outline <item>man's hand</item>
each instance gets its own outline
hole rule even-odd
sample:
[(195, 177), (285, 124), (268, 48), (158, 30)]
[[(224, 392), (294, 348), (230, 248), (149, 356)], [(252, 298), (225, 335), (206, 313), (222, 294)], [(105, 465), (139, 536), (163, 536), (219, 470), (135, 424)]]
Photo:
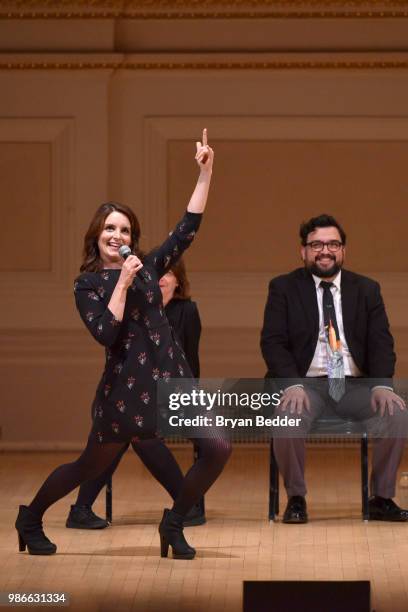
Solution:
[(291, 414), (298, 413), (296, 414), (301, 415), (304, 409), (310, 412), (310, 401), (308, 396), (303, 387), (299, 386), (295, 386), (289, 388), (284, 391), (280, 405), (280, 410), (285, 411), (288, 407)]
[(406, 405), (403, 399), (396, 394), (392, 390), (383, 388), (373, 388), (371, 396), (371, 406), (375, 414), (379, 409), (380, 416), (383, 417), (387, 410), (391, 416), (394, 414), (394, 404), (402, 411), (406, 409)]

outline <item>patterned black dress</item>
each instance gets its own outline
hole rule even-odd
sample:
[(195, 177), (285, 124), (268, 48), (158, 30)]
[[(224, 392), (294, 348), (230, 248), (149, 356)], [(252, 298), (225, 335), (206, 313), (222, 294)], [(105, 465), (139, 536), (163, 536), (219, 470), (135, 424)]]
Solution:
[(86, 326), (95, 339), (106, 348), (106, 359), (105, 368), (97, 390), (93, 406), (94, 417), (91, 435), (101, 442), (126, 442), (155, 436), (156, 416), (157, 382), (160, 378), (166, 381), (172, 378), (190, 378), (192, 375), (181, 346), (169, 324), (162, 303), (162, 295), (158, 281), (191, 243), (201, 222), (201, 214), (186, 212), (183, 218), (162, 245), (147, 255), (143, 261), (149, 279), (146, 283), (137, 276), (128, 290), (123, 320), (119, 322), (107, 307), (120, 274), (120, 269), (106, 269), (96, 273), (84, 272), (76, 279), (74, 289), (77, 307)]

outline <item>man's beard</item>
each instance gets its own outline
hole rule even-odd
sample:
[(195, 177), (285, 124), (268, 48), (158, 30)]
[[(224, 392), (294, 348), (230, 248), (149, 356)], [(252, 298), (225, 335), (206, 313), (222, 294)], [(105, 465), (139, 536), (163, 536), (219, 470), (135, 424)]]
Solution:
[(333, 264), (330, 268), (322, 270), (317, 264), (318, 262), (316, 261), (311, 264), (306, 264), (307, 269), (314, 275), (320, 278), (327, 278), (334, 277), (340, 270), (342, 266), (342, 262), (338, 263), (334, 258), (333, 260)]

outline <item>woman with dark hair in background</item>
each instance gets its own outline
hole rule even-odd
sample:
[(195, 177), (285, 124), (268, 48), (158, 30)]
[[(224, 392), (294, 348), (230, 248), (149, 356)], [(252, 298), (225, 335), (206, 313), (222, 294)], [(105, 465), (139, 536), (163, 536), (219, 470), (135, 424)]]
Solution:
[[(108, 468), (125, 446), (135, 439), (155, 437), (156, 425), (157, 379), (192, 377), (181, 346), (170, 327), (164, 312), (159, 280), (191, 243), (199, 226), (208, 196), (214, 153), (207, 143), (207, 135), (204, 129), (203, 143), (197, 143), (196, 159), (200, 169), (200, 175), (184, 216), (161, 246), (143, 258), (138, 248), (140, 228), (134, 213), (127, 207), (110, 203), (101, 206), (96, 213), (85, 238), (86, 256), (74, 288), (77, 307), (86, 326), (93, 336), (106, 349), (106, 365), (94, 399), (94, 420), (85, 450), (76, 461), (60, 466), (47, 478), (29, 506), (21, 506), (16, 522), (20, 552), (28, 548), (30, 554), (47, 555), (56, 553), (56, 547), (45, 535), (42, 528), (42, 516), (49, 507), (84, 482), (95, 478)], [(193, 559), (196, 551), (184, 540), (183, 521), (188, 511), (202, 496), (221, 473), (231, 451), (229, 442), (219, 437), (196, 439), (201, 455), (184, 477), (181, 488), (171, 510), (165, 509), (159, 528), (162, 556), (167, 556), (169, 545), (173, 551), (173, 558)], [(128, 245), (133, 253), (123, 260), (119, 253), (120, 246)]]
[[(200, 374), (199, 355), (199, 343), (201, 332), (201, 323), (196, 303), (190, 299), (190, 288), (183, 259), (181, 257), (159, 281), (159, 285), (162, 293), (166, 316), (171, 326), (180, 342), (194, 378), (199, 378)], [(161, 438), (156, 437), (146, 440), (134, 440), (131, 444), (134, 450), (149, 471), (167, 491), (174, 501), (180, 492), (183, 481), (183, 474), (177, 462), (172, 453)], [(118, 455), (106, 471), (97, 478), (86, 482), (81, 485), (76, 502), (71, 508), (66, 524), (67, 528), (88, 529), (103, 529), (109, 525), (108, 521), (95, 515), (92, 509), (93, 504), (102, 489), (111, 478), (128, 447), (124, 446), (123, 452)], [(183, 526), (194, 526), (204, 524), (205, 518), (201, 505), (197, 503), (190, 509), (183, 522)]]

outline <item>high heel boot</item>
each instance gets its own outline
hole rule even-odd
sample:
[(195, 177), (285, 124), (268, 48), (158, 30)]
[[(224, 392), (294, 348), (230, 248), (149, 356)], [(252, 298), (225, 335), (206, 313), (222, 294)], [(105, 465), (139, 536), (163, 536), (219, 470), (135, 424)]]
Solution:
[(196, 553), (195, 549), (189, 546), (183, 534), (183, 522), (184, 516), (177, 513), (169, 509), (165, 509), (159, 528), (161, 547), (161, 557), (167, 557), (169, 544), (172, 547), (173, 559), (193, 559)]
[(33, 555), (50, 555), (55, 553), (57, 549), (56, 545), (53, 543), (46, 537), (42, 528), (42, 522), (27, 506), (21, 505), (19, 508), (19, 513), (15, 525), (18, 532), (19, 550), (21, 552), (28, 548), (28, 552)]

